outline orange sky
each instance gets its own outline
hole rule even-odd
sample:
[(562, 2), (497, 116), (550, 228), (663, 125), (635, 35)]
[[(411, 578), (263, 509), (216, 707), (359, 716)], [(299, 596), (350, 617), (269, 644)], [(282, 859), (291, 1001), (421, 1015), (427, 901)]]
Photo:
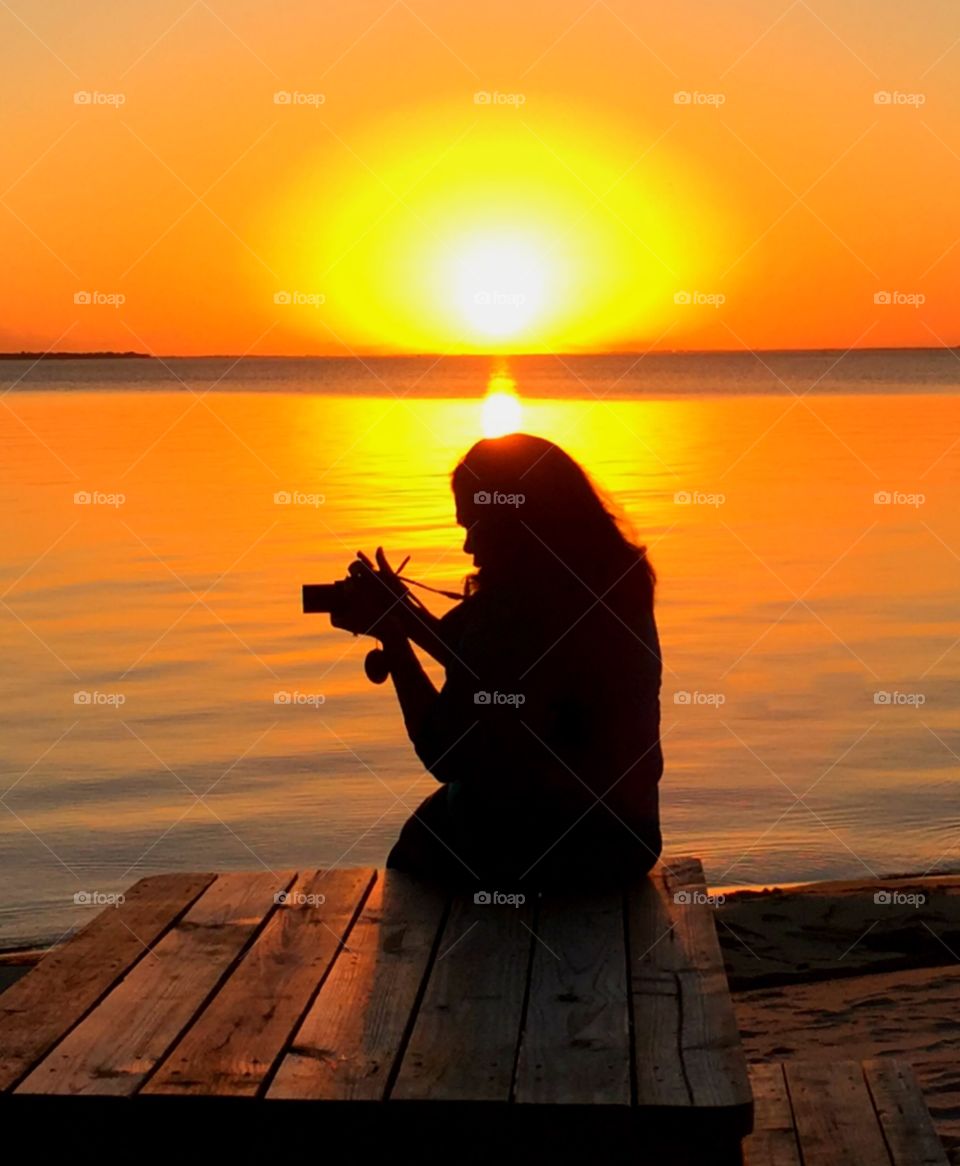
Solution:
[(681, 1), (654, 9), (617, 0), (527, 0), (470, 5), (428, 0), (335, 3), (161, 0), (140, 4), (12, 1), (0, 8), (5, 149), (0, 157), (0, 253), (4, 257), (0, 349), (115, 349), (173, 353), (583, 350), (956, 344), (960, 166), (960, 12), (954, 0)]

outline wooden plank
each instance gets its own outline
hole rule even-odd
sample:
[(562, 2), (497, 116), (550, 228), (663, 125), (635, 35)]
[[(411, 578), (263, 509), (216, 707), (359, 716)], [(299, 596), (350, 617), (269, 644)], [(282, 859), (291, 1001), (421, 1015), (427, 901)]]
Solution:
[(377, 873), (372, 868), (303, 872), (232, 974), (140, 1092), (149, 1094), (256, 1096), (304, 1013), (322, 979), (334, 961)]
[(268, 1098), (290, 1098), (347, 1101), (381, 1101), (434, 951), (447, 903), (447, 896), (434, 886), (397, 871), (386, 870), (375, 885), (350, 936), (347, 949), (340, 954), (304, 1020), (267, 1091)]
[[(752, 1120), (752, 1100), (745, 1057), (729, 991), (713, 916), (699, 859), (673, 855), (654, 868), (648, 878), (628, 889), (627, 904), (637, 1088), (636, 1105), (641, 1108), (688, 1107), (693, 1121), (701, 1121), (742, 1136), (749, 1131)], [(678, 1064), (677, 1048), (683, 1058)]]
[(830, 1063), (808, 1062), (787, 1062), (784, 1067), (804, 1166), (890, 1166), (890, 1160), (860, 1063), (853, 1061), (839, 1061)]
[(139, 961), (163, 933), (215, 879), (211, 872), (151, 876), (140, 880), (125, 895), (123, 904), (105, 908), (68, 942), (53, 949), (25, 976), (0, 995), (0, 1091), (8, 1090), (23, 1076)]
[(782, 1063), (751, 1065), (749, 1072), (754, 1101), (754, 1131), (744, 1144), (746, 1166), (802, 1166), (788, 1091)]
[(407, 1101), (509, 1102), (532, 942), (533, 903), (529, 896), (522, 906), (475, 902), (470, 895), (455, 898), (406, 1051), (390, 1098)]
[(131, 1096), (193, 1018), (275, 904), (275, 895), (291, 886), (293, 874), (274, 875), (269, 873), (220, 874), (187, 913), (77, 1027), (33, 1070), (15, 1092), (22, 1093), (90, 1094)]
[(947, 1166), (948, 1160), (934, 1126), (913, 1072), (909, 1065), (900, 1060), (885, 1058), (864, 1060), (863, 1070), (890, 1154), (893, 1166)]
[(662, 877), (656, 869), (649, 878), (627, 889), (627, 935), (629, 955), (637, 1106), (645, 1109), (689, 1107), (692, 1099), (679, 1053), (681, 1020), (679, 982), (673, 969), (675, 963), (672, 910), (667, 904)]
[(740, 1108), (749, 1122), (752, 1100), (745, 1056), (734, 1011), (714, 918), (714, 907), (709, 897), (699, 859), (684, 858), (670, 861), (662, 867), (665, 894), (672, 907), (675, 926), (671, 935), (679, 984), (682, 1025), (680, 1042), (685, 1073), (695, 1106)]
[(725, 972), (713, 971), (706, 973), (678, 972), (682, 1013), (681, 1050), (686, 1076), (692, 1092), (694, 1107), (738, 1107), (749, 1111), (752, 1104), (746, 1061)]
[(557, 1105), (631, 1105), (631, 1091), (628, 998), (623, 895), (618, 893), (545, 897), (541, 902), (537, 921), (526, 1019), (517, 1067), (514, 1095), (515, 1102)]
[(724, 965), (713, 916), (713, 911), (700, 862), (697, 858), (681, 857), (666, 859), (654, 869), (653, 875), (662, 878), (664, 899), (672, 921), (675, 925), (670, 950), (673, 957), (673, 969), (679, 971), (693, 971), (724, 970)]

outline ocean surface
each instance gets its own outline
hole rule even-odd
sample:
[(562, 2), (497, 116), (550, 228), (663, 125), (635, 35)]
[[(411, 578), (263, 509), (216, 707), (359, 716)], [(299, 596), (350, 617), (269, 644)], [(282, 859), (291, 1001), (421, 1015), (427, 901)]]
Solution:
[(0, 362), (0, 742), (0, 947), (56, 939), (89, 920), (101, 900), (155, 871), (380, 864), (407, 814), (435, 787), (410, 749), (389, 687), (371, 687), (361, 669), (367, 644), (300, 612), (300, 584), (338, 579), (357, 550), (383, 546), (411, 575), (439, 588), (458, 589), (469, 566), (454, 519), (448, 472), (489, 421), (488, 390), (516, 392), (523, 404), (520, 428), (555, 439), (583, 462), (647, 544), (659, 577), (657, 612), (664, 652), (662, 810), (668, 851), (698, 853), (715, 888), (960, 867), (960, 356), (952, 350), (848, 353), (313, 359), (202, 359)]

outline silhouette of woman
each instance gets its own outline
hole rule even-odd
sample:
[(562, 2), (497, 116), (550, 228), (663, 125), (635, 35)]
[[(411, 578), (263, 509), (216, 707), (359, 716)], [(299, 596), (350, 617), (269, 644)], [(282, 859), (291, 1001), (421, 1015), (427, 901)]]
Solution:
[[(615, 883), (644, 874), (661, 854), (658, 789), (663, 764), (659, 738), (661, 655), (653, 611), (654, 575), (644, 549), (628, 539), (581, 467), (554, 443), (527, 434), (515, 434), (477, 442), (456, 467), (452, 481), (458, 523), (466, 529), (465, 549), (478, 569), (467, 581), (465, 599), (438, 619), (411, 596), (378, 548), (375, 563), (361, 554), (349, 570), (350, 612), (337, 614), (335, 625), (375, 635), (382, 642), (409, 736), (426, 769), (443, 785), (408, 818), (386, 865), (455, 884), (577, 888)], [(443, 663), (447, 679), (438, 692), (413, 651), (414, 642)]]

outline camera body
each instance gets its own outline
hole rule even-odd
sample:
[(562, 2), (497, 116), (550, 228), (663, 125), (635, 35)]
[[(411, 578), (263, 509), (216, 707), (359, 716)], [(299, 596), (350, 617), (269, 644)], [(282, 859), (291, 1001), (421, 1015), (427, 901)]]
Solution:
[(343, 611), (348, 601), (346, 593), (346, 580), (342, 580), (327, 584), (302, 584), (302, 609), (304, 614), (333, 614), (337, 611)]
[(346, 628), (356, 634), (375, 635), (378, 625), (389, 610), (395, 606), (396, 599), (375, 582), (375, 603), (371, 608), (369, 591), (364, 595), (364, 585), (358, 575), (352, 575), (346, 579), (327, 584), (302, 584), (302, 609), (305, 614), (328, 614), (335, 627)]

